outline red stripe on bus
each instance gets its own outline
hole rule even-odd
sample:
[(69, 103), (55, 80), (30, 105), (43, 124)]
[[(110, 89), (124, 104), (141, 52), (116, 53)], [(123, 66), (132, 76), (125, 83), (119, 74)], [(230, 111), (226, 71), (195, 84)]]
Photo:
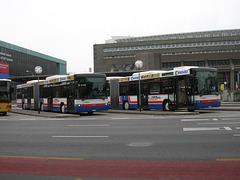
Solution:
[(87, 107), (100, 107), (104, 106), (103, 102), (102, 104), (85, 104), (82, 106)]
[[(53, 104), (53, 107), (60, 107), (60, 104)], [(67, 104), (63, 104), (65, 105), (66, 108), (67, 106)]]
[(216, 99), (213, 100), (201, 100), (201, 103), (205, 104), (208, 103), (215, 103), (219, 101)]
[(164, 102), (162, 101), (148, 101), (148, 104), (162, 104)]

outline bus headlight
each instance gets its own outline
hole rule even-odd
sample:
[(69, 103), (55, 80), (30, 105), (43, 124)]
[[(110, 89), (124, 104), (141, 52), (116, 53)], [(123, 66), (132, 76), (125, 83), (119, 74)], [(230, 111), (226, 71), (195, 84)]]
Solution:
[(83, 107), (83, 104), (78, 104), (77, 106), (79, 107)]

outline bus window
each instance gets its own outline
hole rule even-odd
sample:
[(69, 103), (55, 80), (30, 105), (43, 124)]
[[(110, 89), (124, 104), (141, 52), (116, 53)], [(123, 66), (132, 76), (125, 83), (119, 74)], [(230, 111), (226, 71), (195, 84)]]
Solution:
[(150, 85), (150, 95), (159, 94), (160, 92), (160, 82), (151, 82)]
[[(120, 95), (128, 95), (129, 93), (129, 85), (127, 84), (121, 84), (120, 87)], [(130, 94), (131, 94), (131, 93), (130, 92)]]

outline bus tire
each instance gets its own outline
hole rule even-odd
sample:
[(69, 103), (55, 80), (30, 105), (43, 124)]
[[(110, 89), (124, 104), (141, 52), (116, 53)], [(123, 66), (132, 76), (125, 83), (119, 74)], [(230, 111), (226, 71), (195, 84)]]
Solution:
[(163, 111), (170, 111), (170, 107), (171, 101), (169, 100), (165, 100), (163, 103)]
[(61, 113), (65, 113), (65, 107), (64, 103), (61, 103), (60, 107), (60, 111)]
[(6, 116), (7, 112), (3, 112), (2, 115), (5, 116)]
[(43, 111), (44, 110), (43, 105), (43, 103), (41, 103), (40, 106), (40, 111)]
[(125, 101), (123, 105), (123, 109), (125, 110), (129, 110), (130, 108), (129, 102), (127, 101)]

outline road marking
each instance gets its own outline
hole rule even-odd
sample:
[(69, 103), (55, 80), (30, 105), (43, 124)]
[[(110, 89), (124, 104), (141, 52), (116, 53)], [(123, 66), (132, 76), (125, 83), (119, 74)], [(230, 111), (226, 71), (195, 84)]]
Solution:
[(181, 119), (182, 122), (186, 122), (197, 121), (208, 121), (210, 119)]
[(107, 127), (110, 125), (108, 124), (104, 124), (102, 125), (69, 125), (67, 126), (74, 127)]
[(18, 120), (25, 121), (33, 121), (37, 119), (20, 119)]
[(240, 128), (240, 127), (237, 127), (235, 128), (239, 130)]
[(0, 121), (5, 121), (9, 119), (7, 119), (0, 119)]
[(217, 118), (213, 118), (214, 121), (218, 121), (218, 119)]
[(42, 157), (28, 156), (12, 156), (0, 155), (0, 158), (19, 158), (34, 159), (49, 159), (64, 160), (83, 160), (83, 158), (68, 158), (54, 157)]
[(110, 136), (52, 136), (52, 138), (107, 138)]
[(218, 127), (203, 127), (201, 128), (183, 128), (183, 131), (187, 132), (188, 131), (205, 131), (218, 130), (222, 130)]
[(224, 129), (228, 131), (231, 130), (233, 130), (229, 127), (224, 127)]
[(240, 124), (240, 122), (229, 122), (227, 123), (198, 123), (199, 125), (202, 124), (206, 124), (204, 125), (209, 124)]
[(129, 118), (111, 118), (114, 119), (131, 119)]
[(226, 121), (229, 120), (240, 120), (240, 118), (222, 118), (223, 122), (225, 119)]
[(234, 134), (235, 137), (240, 137), (240, 134)]

